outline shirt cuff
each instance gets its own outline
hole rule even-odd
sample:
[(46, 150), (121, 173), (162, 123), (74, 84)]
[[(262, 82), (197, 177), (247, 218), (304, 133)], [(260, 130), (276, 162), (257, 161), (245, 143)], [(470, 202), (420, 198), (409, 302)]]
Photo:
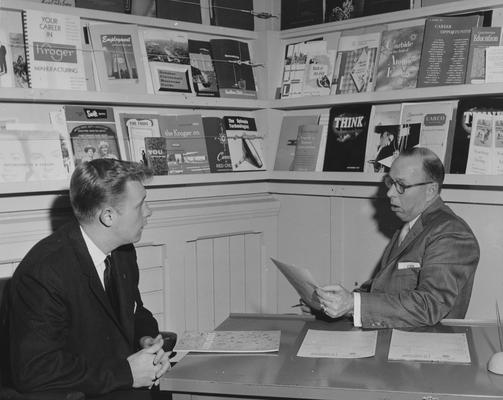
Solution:
[(361, 316), (361, 297), (360, 293), (356, 292), (353, 293), (354, 300), (353, 319), (353, 323), (355, 327), (362, 327)]

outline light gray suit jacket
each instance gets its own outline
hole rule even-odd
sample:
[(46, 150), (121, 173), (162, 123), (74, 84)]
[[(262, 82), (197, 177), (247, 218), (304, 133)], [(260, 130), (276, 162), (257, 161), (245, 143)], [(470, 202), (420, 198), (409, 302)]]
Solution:
[(468, 225), (438, 198), (421, 214), (402, 244), (398, 246), (398, 230), (394, 235), (384, 252), (379, 270), (373, 279), (363, 284), (358, 291), (361, 292), (361, 314), (362, 326), (369, 328), (404, 327), (434, 325), (444, 318), (463, 318), (468, 308), (475, 274), (479, 259), (479, 248), (477, 240)]

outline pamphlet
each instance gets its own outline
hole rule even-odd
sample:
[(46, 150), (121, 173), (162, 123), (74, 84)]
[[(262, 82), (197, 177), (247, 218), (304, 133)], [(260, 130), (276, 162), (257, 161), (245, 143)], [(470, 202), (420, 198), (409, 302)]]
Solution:
[(469, 350), (466, 333), (445, 333), (423, 332), (412, 332), (393, 329), (388, 357), (388, 360), (421, 361), (434, 362), (459, 363), (471, 363)]
[(312, 308), (317, 310), (321, 309), (321, 306), (314, 296), (315, 289), (319, 286), (314, 279), (310, 271), (304, 267), (296, 266), (282, 262), (271, 257), (271, 259), (274, 263), (292, 285), (305, 303)]
[(270, 331), (212, 331), (208, 332), (192, 331), (184, 332), (175, 345), (174, 351), (212, 352), (221, 353), (251, 353), (274, 352), (279, 351), (280, 339), (281, 330), (272, 330)]
[(377, 331), (337, 331), (315, 330), (309, 329), (306, 334), (297, 354), (298, 357), (335, 358), (359, 358), (372, 357), (375, 355), (377, 339)]

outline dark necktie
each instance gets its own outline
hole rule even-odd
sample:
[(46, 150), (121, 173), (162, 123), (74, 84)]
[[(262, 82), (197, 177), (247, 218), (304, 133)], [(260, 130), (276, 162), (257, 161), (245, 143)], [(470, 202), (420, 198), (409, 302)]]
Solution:
[(118, 319), (119, 317), (119, 307), (117, 293), (114, 276), (113, 267), (111, 256), (107, 256), (105, 259), (104, 283), (105, 291), (109, 299), (113, 309)]

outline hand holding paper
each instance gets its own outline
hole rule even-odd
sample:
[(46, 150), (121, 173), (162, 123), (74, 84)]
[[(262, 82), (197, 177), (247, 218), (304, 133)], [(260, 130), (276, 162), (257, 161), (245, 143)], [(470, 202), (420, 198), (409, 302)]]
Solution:
[(317, 288), (315, 292), (322, 309), (326, 315), (332, 318), (337, 318), (352, 312), (354, 307), (353, 294), (347, 290), (342, 286), (338, 284)]
[(284, 263), (271, 257), (271, 259), (274, 263), (292, 285), (305, 303), (314, 310), (320, 310), (321, 308), (314, 290), (319, 286), (316, 282), (308, 269)]

